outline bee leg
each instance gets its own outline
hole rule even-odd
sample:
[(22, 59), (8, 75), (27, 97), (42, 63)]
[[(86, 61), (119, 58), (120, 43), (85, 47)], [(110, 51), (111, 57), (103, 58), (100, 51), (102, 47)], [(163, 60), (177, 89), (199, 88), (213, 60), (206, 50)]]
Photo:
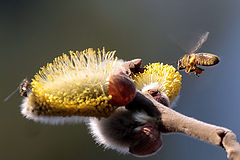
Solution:
[(186, 67), (186, 68), (185, 72), (188, 73), (190, 73), (192, 69), (190, 68), (192, 67)]
[(196, 70), (196, 66), (192, 65), (194, 66), (190, 66), (186, 67), (186, 68), (185, 72), (188, 73), (192, 72)]
[(196, 66), (195, 72), (194, 70), (195, 75), (199, 77), (199, 73), (200, 75), (204, 70), (204, 69), (197, 67)]

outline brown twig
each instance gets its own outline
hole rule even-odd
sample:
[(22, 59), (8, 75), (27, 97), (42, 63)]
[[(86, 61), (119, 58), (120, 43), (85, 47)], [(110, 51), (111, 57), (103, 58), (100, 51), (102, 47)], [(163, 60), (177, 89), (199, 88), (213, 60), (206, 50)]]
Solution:
[[(138, 91), (134, 100), (125, 107), (130, 110), (133, 109), (139, 109), (135, 106), (141, 106), (141, 109), (143, 109), (151, 116), (157, 117), (161, 132), (167, 133), (171, 133), (173, 132), (178, 133), (182, 133), (191, 137), (196, 138), (208, 143), (218, 146), (222, 147), (226, 150), (228, 158), (234, 160), (240, 160), (240, 144), (238, 143), (236, 135), (230, 130), (226, 128), (206, 123), (184, 115), (173, 110), (156, 101), (150, 94)], [(140, 72), (144, 70), (141, 66), (141, 59), (136, 59), (131, 61), (126, 62), (124, 66), (125, 70), (125, 74), (130, 75), (133, 73)]]
[[(240, 146), (238, 142), (235, 134), (230, 130), (226, 128), (217, 126), (203, 122), (200, 121), (193, 118), (188, 117), (173, 110), (157, 102), (153, 97), (146, 93), (142, 93), (138, 92), (134, 101), (132, 103), (131, 101), (131, 106), (136, 106), (134, 105), (141, 103), (144, 108), (148, 108), (147, 112), (157, 111), (153, 108), (157, 108), (159, 120), (159, 124), (162, 132), (167, 133), (175, 132), (176, 133), (182, 133), (192, 137), (197, 138), (208, 143), (210, 143), (214, 145), (223, 147), (226, 151), (229, 159), (236, 160), (240, 160)], [(154, 113), (150, 113), (157, 115), (156, 112)]]

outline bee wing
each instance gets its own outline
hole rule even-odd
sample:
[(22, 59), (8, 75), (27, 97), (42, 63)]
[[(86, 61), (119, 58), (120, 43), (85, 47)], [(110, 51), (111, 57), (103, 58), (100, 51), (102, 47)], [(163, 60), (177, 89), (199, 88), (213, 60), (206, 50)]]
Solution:
[(195, 53), (203, 44), (207, 39), (209, 34), (209, 32), (207, 32), (203, 34), (200, 38), (196, 45), (197, 46), (194, 46), (192, 50), (191, 49), (190, 53)]
[(168, 38), (176, 44), (183, 50), (187, 53), (193, 53), (197, 51), (207, 39), (209, 34), (209, 32), (185, 32), (181, 33), (173, 33), (168, 35)]
[(11, 93), (9, 93), (11, 94), (7, 96), (4, 100), (4, 102), (8, 101), (8, 99), (12, 97), (19, 89), (19, 87), (16, 89)]

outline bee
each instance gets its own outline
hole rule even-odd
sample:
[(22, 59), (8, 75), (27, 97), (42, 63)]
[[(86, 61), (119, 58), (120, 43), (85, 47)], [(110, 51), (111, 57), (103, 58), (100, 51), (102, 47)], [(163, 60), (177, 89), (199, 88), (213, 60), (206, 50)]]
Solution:
[(18, 90), (20, 94), (20, 95), (24, 97), (27, 97), (28, 96), (28, 92), (29, 92), (31, 87), (30, 86), (30, 82), (26, 79), (28, 78), (24, 78), (23, 80), (17, 88), (16, 90), (15, 90), (8, 96), (4, 99), (4, 102), (8, 101), (8, 99), (12, 97)]
[(178, 60), (178, 70), (181, 70), (186, 69), (185, 72), (188, 73), (193, 72), (198, 76), (205, 70), (201, 68), (196, 65), (205, 66), (211, 66), (216, 65), (220, 61), (218, 56), (215, 55), (210, 53), (196, 53), (196, 52), (208, 38), (209, 32), (206, 32), (206, 33), (202, 35), (194, 48), (187, 54)]
[(19, 86), (19, 92), (21, 96), (26, 97), (27, 97), (28, 93), (30, 89), (30, 83), (26, 78), (24, 79), (23, 80)]

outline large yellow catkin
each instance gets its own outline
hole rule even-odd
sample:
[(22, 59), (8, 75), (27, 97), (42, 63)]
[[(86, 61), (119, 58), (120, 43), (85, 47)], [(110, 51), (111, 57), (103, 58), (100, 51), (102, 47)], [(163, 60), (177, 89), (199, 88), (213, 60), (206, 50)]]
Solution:
[(153, 63), (146, 66), (144, 67), (146, 68), (144, 72), (136, 74), (133, 76), (132, 77), (136, 86), (138, 90), (142, 90), (145, 87), (152, 84), (157, 84), (157, 89), (160, 91), (164, 92), (168, 97), (170, 101), (171, 104), (173, 101), (179, 93), (181, 88), (181, 76), (176, 70), (173, 66), (169, 65), (168, 64), (164, 65), (161, 63)]
[(115, 51), (106, 52), (105, 49), (96, 51), (90, 48), (81, 52), (69, 52), (69, 56), (65, 54), (54, 59), (53, 63), (48, 63), (46, 67), (42, 67), (32, 80), (31, 85), (31, 92), (27, 98), (27, 110), (33, 114), (40, 116), (84, 116), (107, 117), (113, 112), (116, 107), (110, 104), (110, 100), (112, 96), (108, 94), (108, 78), (122, 62), (118, 60), (114, 57)]

